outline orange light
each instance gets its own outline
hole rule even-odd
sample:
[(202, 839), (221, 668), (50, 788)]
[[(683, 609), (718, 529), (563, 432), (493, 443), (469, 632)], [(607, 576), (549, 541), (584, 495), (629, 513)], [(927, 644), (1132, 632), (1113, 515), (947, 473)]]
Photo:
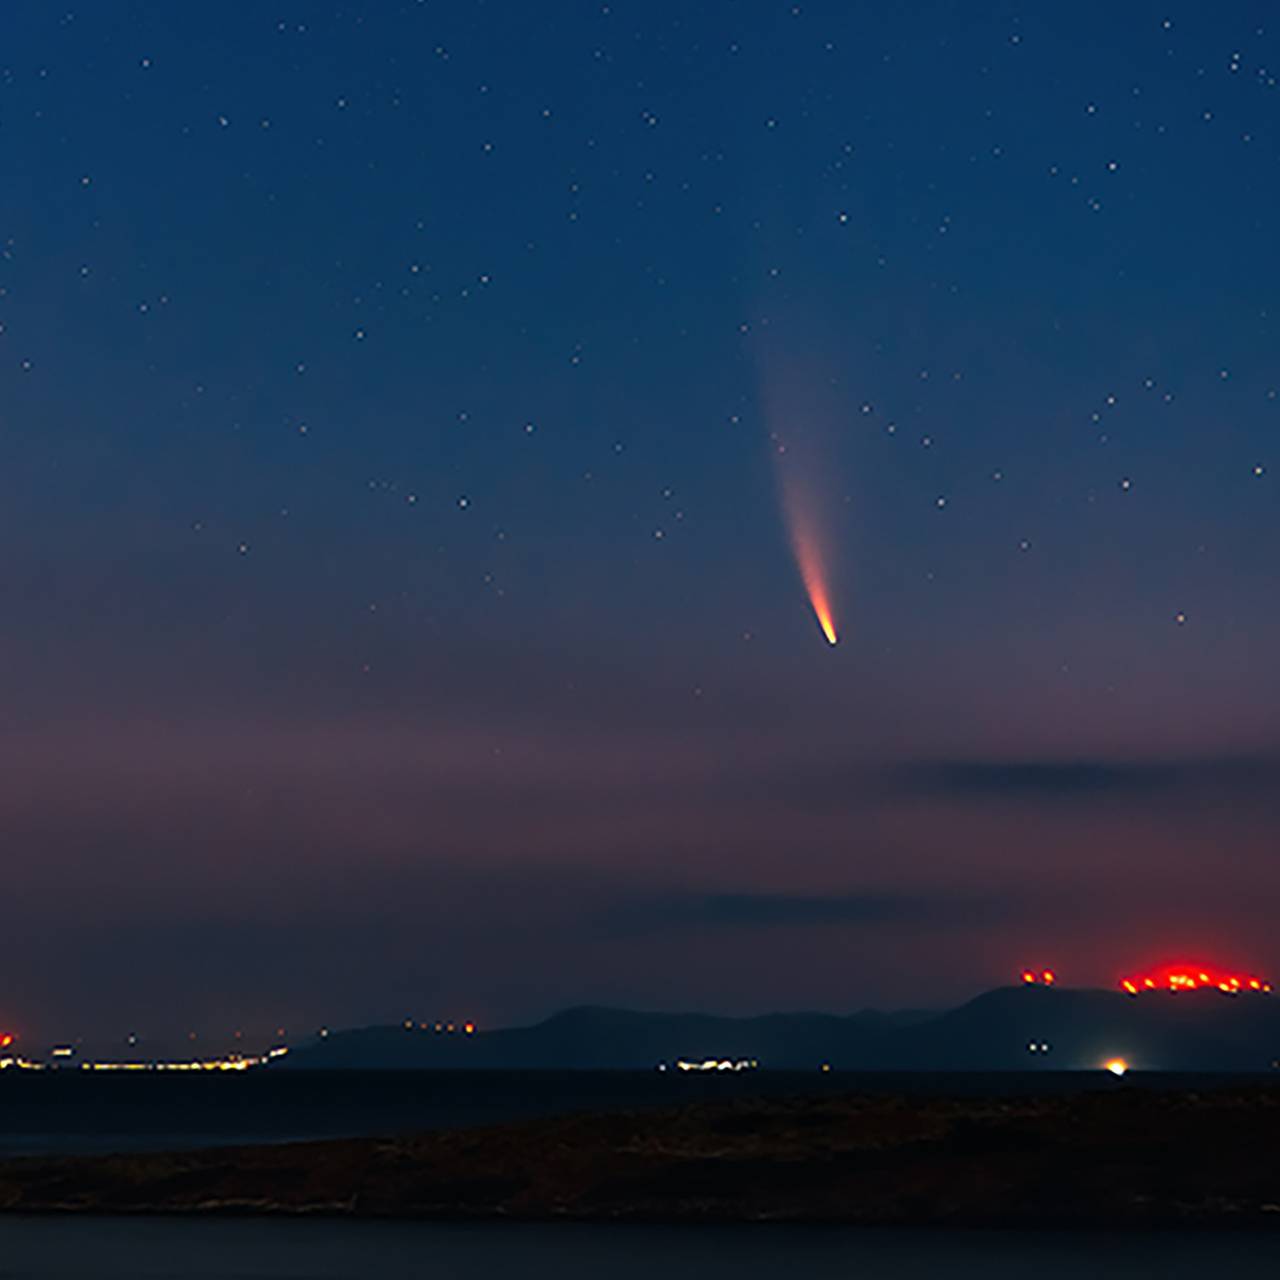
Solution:
[(1129, 1068), (1126, 1060), (1122, 1058), (1114, 1058), (1102, 1063), (1103, 1069), (1119, 1077), (1124, 1075)]
[(1226, 971), (1210, 967), (1177, 965), (1155, 970), (1145, 975), (1120, 979), (1120, 987), (1133, 995), (1138, 985), (1147, 990), (1190, 991), (1212, 988), (1224, 994), (1235, 995), (1245, 990), (1263, 993), (1270, 991), (1270, 985), (1256, 975)]
[(1045, 970), (1042, 975), (1042, 980), (1045, 985), (1053, 985), (1056, 981), (1056, 976), (1054, 972), (1049, 970)]
[(15, 1036), (10, 1033), (6, 1033), (0, 1036), (0, 1048), (6, 1048), (11, 1046), (14, 1042)]
[(464, 1033), (470, 1035), (475, 1032), (475, 1024), (471, 1022), (464, 1023)]
[(1035, 973), (1029, 970), (1024, 970), (1021, 975), (1022, 981), (1026, 984), (1035, 984), (1037, 980)]

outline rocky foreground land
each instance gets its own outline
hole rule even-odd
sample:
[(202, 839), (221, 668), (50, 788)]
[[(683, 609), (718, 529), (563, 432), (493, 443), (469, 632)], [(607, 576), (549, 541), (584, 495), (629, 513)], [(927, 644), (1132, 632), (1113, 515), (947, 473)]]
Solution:
[(568, 1117), (464, 1131), (175, 1153), (15, 1160), (0, 1165), (0, 1209), (10, 1212), (330, 1214), (378, 1217), (688, 1221), (766, 1221), (973, 1226), (1280, 1226), (1280, 1091), (1252, 1086), (1191, 1093), (1128, 1088), (1066, 1096), (998, 1099), (849, 1096), (700, 1104), (676, 1110)]

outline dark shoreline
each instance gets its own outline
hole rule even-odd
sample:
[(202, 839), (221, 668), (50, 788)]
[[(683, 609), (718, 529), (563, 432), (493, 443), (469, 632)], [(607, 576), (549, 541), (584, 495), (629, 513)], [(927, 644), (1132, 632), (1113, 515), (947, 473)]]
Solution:
[(424, 1134), (127, 1155), (17, 1159), (0, 1163), (0, 1213), (265, 1215), (411, 1219), (681, 1223), (759, 1222), (903, 1226), (1057, 1228), (1280, 1228), (1280, 1090), (1250, 1085), (1198, 1091), (1127, 1088), (1071, 1095), (985, 1097), (860, 1094), (703, 1102), (679, 1108), (578, 1115)]
[(681, 1108), (696, 1104), (748, 1099), (873, 1095), (905, 1098), (1049, 1096), (1130, 1088), (1193, 1092), (1280, 1084), (1278, 1073), (1250, 1075), (1131, 1072), (1121, 1081), (1103, 1071), (883, 1073), (763, 1071), (744, 1073), (414, 1071), (290, 1072), (265, 1071), (236, 1074), (117, 1075), (80, 1071), (0, 1074), (0, 1164), (17, 1158), (103, 1155), (294, 1143), (518, 1124), (542, 1118)]

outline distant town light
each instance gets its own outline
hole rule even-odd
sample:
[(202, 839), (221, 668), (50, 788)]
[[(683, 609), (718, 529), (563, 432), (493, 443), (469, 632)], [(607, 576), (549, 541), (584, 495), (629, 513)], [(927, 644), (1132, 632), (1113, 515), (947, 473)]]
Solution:
[(1122, 1058), (1114, 1058), (1103, 1063), (1103, 1069), (1118, 1077), (1125, 1075), (1128, 1069), (1128, 1064), (1126, 1060)]
[[(266, 1055), (250, 1056), (234, 1054), (222, 1058), (178, 1060), (133, 1060), (125, 1061), (103, 1060), (85, 1060), (79, 1064), (81, 1071), (102, 1072), (173, 1072), (239, 1072), (256, 1068), (288, 1054), (288, 1046), (278, 1045), (267, 1051)], [(49, 1062), (6, 1056), (0, 1058), (0, 1070), (13, 1068), (31, 1071), (54, 1069), (70, 1064), (65, 1061), (76, 1052), (71, 1046), (58, 1046), (50, 1051), (50, 1058), (58, 1058), (60, 1062)]]

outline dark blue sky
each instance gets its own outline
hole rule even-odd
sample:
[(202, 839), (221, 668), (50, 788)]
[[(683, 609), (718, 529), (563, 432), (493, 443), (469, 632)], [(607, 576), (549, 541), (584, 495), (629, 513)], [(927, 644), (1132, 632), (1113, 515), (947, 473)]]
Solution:
[[(1280, 208), (1280, 23), (1266, 4), (450, 3), (12, 4), (0, 72), (0, 526), (7, 607), (1, 797), (11, 938), (23, 948), (2, 1018), (33, 1031), (451, 1015), (506, 1022), (580, 1000), (723, 1009), (942, 1002), (1039, 963), (1091, 983), (1184, 953), (1273, 972), (1280, 686), (1276, 208)], [(823, 643), (793, 562), (775, 461), (787, 469), (825, 559), (840, 645)]]

